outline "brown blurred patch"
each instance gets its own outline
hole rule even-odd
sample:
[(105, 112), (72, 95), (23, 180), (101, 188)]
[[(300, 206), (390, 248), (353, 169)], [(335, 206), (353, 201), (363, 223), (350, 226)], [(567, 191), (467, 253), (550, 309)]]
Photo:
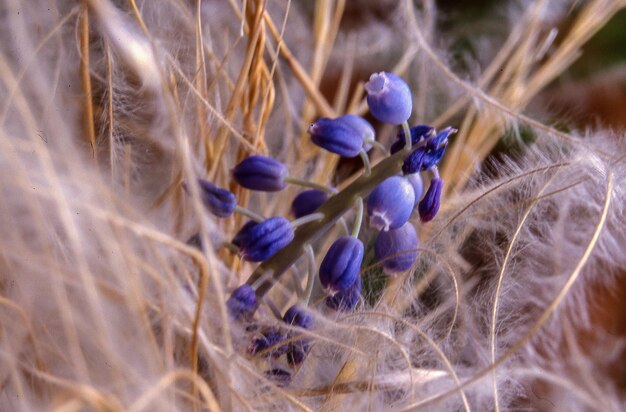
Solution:
[(626, 64), (583, 80), (571, 80), (551, 88), (541, 95), (539, 99), (545, 105), (549, 112), (563, 114), (568, 125), (580, 129), (601, 127), (622, 130), (626, 130)]

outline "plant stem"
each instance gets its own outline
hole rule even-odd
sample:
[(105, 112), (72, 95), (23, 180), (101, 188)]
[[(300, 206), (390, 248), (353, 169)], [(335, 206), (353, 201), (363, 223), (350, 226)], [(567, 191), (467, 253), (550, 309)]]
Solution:
[(235, 212), (239, 213), (245, 216), (258, 223), (262, 222), (264, 219), (264, 217), (249, 210), (249, 209), (236, 205), (235, 208)]
[(412, 143), (410, 128), (407, 120), (402, 123), (402, 127), (404, 132), (405, 140), (405, 144), (404, 151), (408, 151), (411, 149)]
[(310, 222), (320, 220), (324, 218), (324, 214), (322, 213), (311, 213), (313, 214), (306, 215), (294, 220), (290, 222), (292, 226), (294, 229), (300, 226)]
[(386, 156), (387, 154), (388, 156), (389, 152), (385, 146), (381, 143), (373, 139), (367, 139), (365, 142), (366, 145), (369, 144), (383, 152)]
[(364, 149), (361, 149), (360, 153), (359, 151), (359, 156), (360, 156), (363, 162), (365, 170), (365, 176), (369, 176), (371, 173), (371, 167), (367, 153)]
[(356, 215), (355, 221), (352, 232), (351, 236), (355, 238), (358, 238), (362, 222), (363, 216), (363, 201), (362, 197), (358, 197), (356, 201), (357, 210)]
[(308, 259), (308, 275), (306, 288), (303, 297), (304, 306), (308, 306), (312, 293), (313, 287), (317, 273), (316, 263), (315, 259), (314, 252), (310, 244), (306, 244), (305, 249), (307, 253)]
[(289, 176), (284, 178), (284, 181), (288, 183), (293, 184), (300, 186), (307, 187), (323, 191), (331, 195), (336, 194), (337, 190), (331, 187), (300, 179)]

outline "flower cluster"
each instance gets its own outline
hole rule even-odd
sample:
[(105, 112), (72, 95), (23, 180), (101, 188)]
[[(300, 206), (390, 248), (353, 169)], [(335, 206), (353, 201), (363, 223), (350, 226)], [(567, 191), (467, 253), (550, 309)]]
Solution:
[[(341, 218), (354, 204), (355, 216), (351, 233), (335, 239), (327, 250), (318, 269), (312, 244), (301, 240), (299, 251), (306, 250), (309, 257), (309, 273), (304, 291), (300, 291), (299, 302), (285, 311), (278, 325), (249, 329), (254, 333), (248, 346), (249, 354), (275, 360), (284, 356), (291, 368), (300, 365), (309, 353), (311, 341), (296, 329), (307, 330), (313, 329), (313, 318), (307, 307), (313, 292), (324, 295), (325, 306), (336, 311), (352, 311), (361, 301), (362, 284), (361, 271), (366, 246), (359, 237), (364, 213), (370, 230), (377, 232), (373, 247), (374, 257), (387, 275), (409, 271), (417, 261), (418, 234), (410, 219), (415, 209), (422, 223), (432, 220), (439, 210), (443, 185), (437, 167), (445, 152), (449, 138), (456, 130), (449, 127), (439, 131), (428, 125), (409, 127), (408, 120), (412, 111), (412, 94), (407, 84), (395, 74), (381, 72), (373, 74), (365, 85), (370, 112), (377, 121), (401, 126), (390, 149), (390, 160), (398, 159), (397, 163), (381, 162), (374, 170), (370, 168), (368, 151), (375, 147), (387, 151), (376, 139), (375, 129), (366, 119), (353, 114), (316, 120), (307, 130), (314, 144), (332, 153), (349, 158), (359, 156), (363, 159), (365, 169), (358, 191), (352, 192), (350, 186), (341, 191), (290, 176), (287, 167), (279, 161), (268, 156), (254, 155), (244, 159), (232, 169), (232, 179), (242, 187), (255, 191), (274, 192), (282, 191), (288, 184), (297, 184), (310, 188), (299, 193), (291, 203), (292, 221), (282, 216), (263, 217), (238, 205), (234, 194), (202, 179), (198, 181), (201, 198), (208, 211), (218, 217), (226, 218), (237, 212), (250, 217), (227, 245), (243, 259), (252, 262), (286, 260), (291, 262), (282, 269), (271, 273), (275, 280), (298, 258), (278, 253), (294, 241), (297, 227), (305, 225), (304, 231), (321, 234)], [(261, 284), (264, 262), (248, 281), (234, 290), (227, 301), (228, 312), (234, 320), (252, 325), (262, 297), (271, 286)], [(292, 373), (287, 369), (274, 366), (265, 373), (280, 384), (288, 384)], [(428, 188), (424, 191), (423, 173), (430, 175)], [(200, 247), (200, 236), (190, 238), (190, 243)]]

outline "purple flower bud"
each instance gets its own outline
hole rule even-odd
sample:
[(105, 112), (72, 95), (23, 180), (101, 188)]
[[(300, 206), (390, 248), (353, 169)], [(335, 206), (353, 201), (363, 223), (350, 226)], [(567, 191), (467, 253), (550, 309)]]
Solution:
[(305, 359), (308, 353), (309, 349), (308, 344), (293, 343), (295, 344), (291, 344), (287, 352), (287, 360), (290, 365), (295, 366), (300, 365)]
[(368, 140), (375, 140), (375, 131), (372, 125), (368, 121), (361, 117), (353, 114), (347, 114), (337, 118), (353, 127), (358, 133), (361, 137), (363, 141), (363, 148), (367, 151), (371, 148), (372, 144), (364, 144)]
[(315, 189), (309, 189), (311, 190), (306, 190), (297, 195), (294, 199), (291, 206), (291, 211), (295, 218), (299, 218), (306, 215), (314, 213), (328, 198), (328, 194), (323, 191)]
[(386, 230), (398, 228), (408, 221), (415, 203), (415, 194), (412, 185), (405, 178), (398, 176), (393, 176), (386, 179), (373, 190), (368, 199), (367, 204), (367, 212), (370, 217), (370, 225), (377, 230)]
[(419, 202), (418, 211), (422, 222), (427, 222), (433, 219), (436, 215), (440, 206), (440, 201), (443, 185), (443, 180), (437, 177), (432, 179), (429, 187), (423, 199)]
[(333, 153), (350, 158), (358, 155), (363, 146), (363, 139), (358, 131), (351, 123), (340, 118), (335, 119), (321, 118), (310, 125), (308, 131), (311, 136), (313, 143)]
[(286, 166), (280, 162), (272, 158), (259, 155), (253, 155), (242, 160), (232, 171), (233, 177), (237, 183), (246, 188), (253, 190), (273, 192), (282, 190), (286, 185), (285, 178), (288, 173)]
[(413, 173), (415, 174), (410, 174), (405, 177), (412, 186), (414, 191), (415, 196), (414, 207), (419, 201), (423, 193), (424, 186), (422, 176), (418, 173)]
[(229, 217), (234, 212), (237, 201), (236, 196), (228, 190), (217, 187), (207, 180), (201, 179), (197, 179), (201, 190), (201, 199), (208, 210), (213, 214), (221, 218)]
[(367, 100), (370, 111), (375, 118), (385, 123), (394, 124), (400, 124), (407, 120), (410, 116), (412, 111), (412, 96), (411, 91), (407, 84), (399, 77), (394, 74), (385, 72), (371, 74), (368, 82), (364, 85), (367, 95)]
[(264, 351), (271, 350), (266, 354), (275, 358), (287, 352), (288, 348), (288, 345), (280, 345), (281, 342), (286, 339), (286, 335), (277, 328), (267, 328), (261, 332), (260, 336), (255, 337), (248, 348), (248, 352), (251, 354), (257, 354)]
[(272, 217), (250, 227), (238, 240), (241, 256), (248, 261), (257, 262), (264, 261), (272, 256), (291, 242), (294, 237), (294, 232), (293, 228), (288, 220), (282, 217)]
[[(296, 304), (288, 309), (283, 318), (284, 322), (293, 326), (297, 326), (305, 329), (309, 329), (312, 327), (313, 321), (312, 317), (309, 312), (304, 309), (300, 306)], [(287, 361), (293, 366), (298, 365), (304, 361), (309, 350), (309, 339), (301, 339), (290, 343), (287, 353)]]
[[(427, 139), (435, 133), (435, 129), (431, 126), (427, 125), (417, 125), (411, 128), (410, 127), (412, 146), (424, 139)], [(400, 128), (398, 132), (396, 142), (393, 143), (390, 149), (390, 153), (393, 154), (401, 150), (405, 147), (405, 141), (403, 128)]]
[(326, 305), (331, 308), (335, 310), (346, 311), (351, 310), (355, 307), (359, 300), (361, 296), (362, 281), (360, 277), (357, 278), (353, 285), (348, 289), (326, 298)]
[(397, 229), (384, 232), (380, 232), (376, 239), (374, 248), (376, 260), (382, 263), (384, 272), (391, 275), (399, 272), (403, 272), (411, 268), (416, 261), (417, 257), (418, 237), (414, 227), (409, 221), (406, 224)]
[(234, 290), (226, 303), (226, 306), (230, 315), (236, 320), (245, 319), (250, 319), (253, 315), (257, 307), (257, 301), (255, 292), (253, 288), (247, 284), (243, 284)]
[(291, 373), (283, 369), (277, 368), (272, 369), (265, 372), (266, 377), (274, 382), (278, 387), (284, 387), (290, 384), (291, 380)]
[(331, 246), (323, 260), (320, 266), (319, 273), (319, 277), (322, 285), (327, 291), (331, 295), (348, 289), (355, 281), (359, 277), (359, 273), (364, 253), (364, 247), (362, 242), (357, 238), (350, 236), (345, 236), (336, 240)]
[(404, 174), (412, 174), (428, 170), (439, 163), (445, 153), (447, 142), (434, 149), (430, 149), (428, 144), (417, 149), (406, 158), (405, 158), (402, 169)]
[(257, 222), (253, 221), (247, 221), (237, 233), (233, 239), (232, 239), (231, 243), (238, 247), (241, 247), (242, 242), (244, 242), (247, 237), (250, 230), (258, 224)]
[(427, 146), (430, 150), (435, 150), (443, 144), (447, 145), (448, 139), (449, 137), (457, 132), (457, 129), (451, 127), (447, 127), (442, 130), (434, 137), (428, 141)]
[(427, 156), (427, 150), (425, 146), (422, 146), (413, 151), (410, 155), (405, 158), (402, 168), (403, 174), (411, 174), (418, 173), (422, 170), (422, 166)]
[(310, 329), (313, 323), (313, 319), (310, 313), (299, 305), (295, 304), (288, 309), (283, 317), (284, 322), (293, 326), (300, 327), (306, 329)]

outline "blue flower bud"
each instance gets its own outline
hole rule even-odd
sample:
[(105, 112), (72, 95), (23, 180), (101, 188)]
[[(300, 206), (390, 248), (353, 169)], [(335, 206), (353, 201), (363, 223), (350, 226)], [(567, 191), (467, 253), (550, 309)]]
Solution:
[(284, 387), (290, 384), (291, 380), (291, 373), (283, 369), (277, 368), (272, 369), (265, 372), (266, 377), (271, 380), (279, 387)]
[(261, 332), (260, 336), (255, 337), (248, 348), (248, 352), (251, 354), (256, 354), (269, 350), (268, 355), (276, 358), (287, 352), (288, 348), (288, 345), (280, 345), (280, 343), (286, 339), (286, 335), (277, 328), (267, 328)]
[(299, 218), (306, 215), (314, 213), (328, 198), (328, 194), (323, 191), (315, 189), (309, 189), (311, 190), (306, 190), (297, 195), (294, 199), (291, 206), (291, 211), (295, 218)]
[(250, 319), (256, 310), (257, 306), (257, 301), (255, 292), (253, 288), (247, 284), (243, 284), (234, 290), (226, 303), (227, 310), (232, 317), (237, 320), (244, 319)]
[(415, 194), (412, 185), (405, 178), (398, 176), (393, 176), (386, 179), (373, 190), (370, 195), (367, 202), (367, 212), (370, 217), (370, 225), (377, 230), (386, 230), (398, 228), (408, 221), (415, 203)]
[(308, 344), (295, 343), (290, 345), (287, 354), (287, 360), (290, 365), (295, 366), (299, 365), (305, 360), (309, 350)]
[(402, 168), (402, 170), (405, 175), (410, 174), (418, 173), (422, 170), (422, 166), (427, 156), (427, 148), (424, 146), (422, 146), (413, 151), (410, 155), (405, 158)]
[(372, 125), (368, 121), (361, 117), (357, 115), (351, 114), (347, 114), (336, 118), (348, 124), (354, 128), (358, 133), (361, 137), (363, 141), (363, 146), (366, 151), (370, 149), (372, 145), (364, 143), (368, 140), (375, 140), (375, 131)]
[[(435, 129), (431, 126), (427, 125), (417, 125), (409, 129), (410, 130), (412, 146), (424, 139), (428, 139), (430, 137), (435, 133)], [(403, 128), (400, 128), (397, 137), (396, 142), (393, 143), (390, 149), (390, 153), (393, 154), (401, 150), (405, 147), (405, 141)]]
[(207, 180), (201, 179), (197, 179), (201, 190), (201, 199), (208, 210), (213, 214), (219, 217), (229, 217), (234, 212), (237, 202), (236, 196), (228, 190), (217, 187)]
[(321, 118), (309, 126), (308, 132), (311, 136), (313, 143), (333, 153), (349, 158), (357, 156), (363, 147), (363, 139), (359, 133), (359, 130), (352, 126), (351, 122), (343, 120), (340, 118), (335, 119)]
[(419, 201), (423, 193), (424, 186), (422, 176), (418, 173), (414, 173), (406, 176), (405, 177), (412, 186), (414, 191), (415, 196), (414, 207)]
[(379, 233), (376, 239), (374, 248), (376, 260), (382, 264), (384, 272), (391, 275), (399, 272), (403, 272), (411, 268), (416, 261), (417, 257), (418, 237), (414, 226), (408, 222), (400, 228)]
[(232, 240), (231, 243), (238, 247), (241, 247), (242, 242), (245, 242), (244, 238), (247, 238), (249, 232), (252, 228), (258, 224), (257, 222), (253, 221), (248, 221), (240, 229)]
[(436, 215), (440, 206), (440, 201), (443, 185), (443, 180), (437, 177), (432, 179), (429, 187), (423, 199), (419, 202), (418, 211), (422, 222), (427, 222), (433, 219)]
[[(283, 317), (283, 321), (293, 326), (297, 326), (305, 329), (309, 329), (312, 327), (313, 321), (311, 314), (303, 308), (296, 304), (289, 308)], [(301, 364), (304, 360), (309, 351), (309, 339), (299, 339), (299, 340), (292, 342), (289, 346), (287, 353), (287, 360), (292, 366)]]
[(412, 111), (412, 96), (411, 91), (407, 84), (399, 77), (394, 74), (385, 72), (371, 74), (368, 82), (364, 85), (367, 95), (367, 101), (370, 111), (375, 118), (385, 123), (394, 124), (400, 124), (407, 120), (410, 116)]
[(237, 183), (246, 188), (253, 190), (273, 192), (282, 190), (286, 185), (285, 178), (288, 173), (286, 166), (280, 162), (272, 158), (259, 155), (253, 155), (242, 160), (232, 171), (233, 177)]
[(326, 305), (331, 308), (335, 310), (346, 311), (352, 310), (356, 305), (360, 299), (361, 295), (362, 282), (360, 277), (357, 278), (353, 285), (348, 289), (344, 291), (336, 293), (335, 295), (326, 298)]
[(447, 145), (449, 137), (457, 132), (457, 129), (451, 127), (447, 127), (442, 130), (434, 137), (428, 141), (427, 146), (430, 150), (434, 150), (440, 147), (442, 144)]
[(327, 291), (331, 295), (348, 289), (355, 281), (359, 277), (359, 273), (364, 253), (364, 247), (362, 242), (357, 238), (350, 236), (345, 236), (336, 240), (331, 246), (323, 260), (320, 266), (319, 273), (319, 277), (322, 285)]
[(438, 147), (433, 149), (430, 149), (428, 144), (417, 149), (406, 158), (405, 158), (402, 169), (404, 174), (412, 174), (428, 170), (439, 163), (445, 153), (447, 142)]
[(238, 240), (241, 256), (248, 261), (257, 262), (266, 260), (290, 243), (294, 237), (294, 232), (293, 228), (288, 220), (282, 217), (272, 217), (250, 227)]
[(288, 309), (283, 317), (284, 322), (293, 326), (300, 327), (306, 329), (310, 329), (313, 323), (313, 319), (310, 313), (299, 305), (295, 304)]

